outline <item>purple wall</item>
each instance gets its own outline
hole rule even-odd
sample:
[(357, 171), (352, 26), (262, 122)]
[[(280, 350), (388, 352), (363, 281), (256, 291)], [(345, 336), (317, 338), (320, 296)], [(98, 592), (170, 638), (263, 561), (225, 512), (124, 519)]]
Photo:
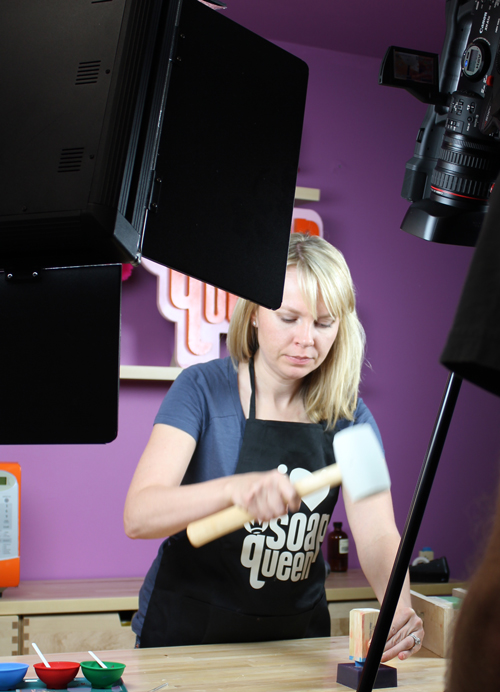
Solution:
[[(469, 248), (434, 246), (398, 230), (408, 204), (399, 197), (406, 160), (412, 155), (415, 137), (426, 108), (404, 92), (378, 87), (378, 60), (287, 44), (287, 48), (310, 64), (310, 81), (298, 185), (321, 188), (321, 202), (308, 204), (323, 217), (326, 237), (344, 252), (357, 284), (359, 311), (367, 332), (370, 367), (365, 369), (362, 394), (381, 427), (392, 480), (397, 524), (402, 530), (448, 374), (438, 361), (448, 333), (472, 253)], [(22, 579), (121, 577), (144, 575), (157, 549), (158, 541), (130, 541), (122, 531), (122, 514), (124, 499), (133, 471), (150, 433), (153, 419), (167, 384), (122, 382), (120, 396), (120, 421), (118, 439), (107, 446), (16, 446), (0, 448), (1, 460), (18, 461), (22, 467)], [(437, 556), (447, 556), (453, 576), (466, 577), (478, 556), (496, 492), (500, 436), (496, 429), (500, 405), (499, 399), (464, 382), (416, 548), (431, 544)], [(122, 364), (171, 365), (174, 327), (161, 318), (156, 309), (156, 279), (140, 267), (123, 286)], [(345, 520), (343, 507), (339, 506), (336, 518)], [(357, 564), (353, 551), (350, 565)]]

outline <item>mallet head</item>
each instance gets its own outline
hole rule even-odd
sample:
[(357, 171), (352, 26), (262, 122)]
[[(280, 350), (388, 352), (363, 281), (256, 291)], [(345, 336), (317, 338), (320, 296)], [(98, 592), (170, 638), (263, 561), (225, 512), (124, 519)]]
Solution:
[(374, 494), (390, 489), (391, 483), (385, 457), (378, 439), (370, 424), (359, 424), (341, 430), (334, 436), (333, 443), (335, 458), (340, 467), (342, 476), (342, 484), (348, 492), (349, 496), (354, 502)]

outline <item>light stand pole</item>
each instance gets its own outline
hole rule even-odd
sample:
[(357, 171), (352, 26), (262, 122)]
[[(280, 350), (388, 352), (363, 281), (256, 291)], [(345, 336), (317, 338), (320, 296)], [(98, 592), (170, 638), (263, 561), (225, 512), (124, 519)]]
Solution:
[(426, 456), (423, 463), (398, 551), (386, 591), (371, 643), (363, 669), (357, 692), (371, 692), (373, 687), (390, 629), (422, 520), (430, 493), (461, 385), (462, 379), (452, 372), (449, 376)]

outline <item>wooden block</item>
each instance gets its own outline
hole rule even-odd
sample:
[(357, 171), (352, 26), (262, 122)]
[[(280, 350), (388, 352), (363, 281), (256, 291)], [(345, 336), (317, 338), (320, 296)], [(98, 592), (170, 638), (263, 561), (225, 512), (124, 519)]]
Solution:
[(46, 654), (95, 650), (107, 650), (127, 648), (133, 648), (135, 644), (135, 636), (130, 627), (122, 627), (118, 613), (103, 613), (101, 614), (85, 614), (46, 616), (32, 616), (24, 618), (24, 653), (32, 653), (31, 642), (35, 641), (42, 651)]
[(7, 656), (18, 655), (19, 651), (19, 640), (18, 636), (19, 628), (19, 618), (16, 616), (6, 615), (8, 616), (0, 616), (0, 656)]
[(425, 635), (423, 645), (438, 656), (445, 658), (447, 656), (451, 646), (451, 642), (454, 625), (458, 611), (454, 608), (452, 603), (442, 598), (436, 597), (425, 596), (411, 590), (412, 606), (416, 613), (422, 618)]
[(467, 593), (467, 589), (461, 588), (453, 588), (452, 591), (452, 596), (457, 598), (464, 599)]
[(368, 648), (368, 644), (372, 637), (379, 613), (379, 610), (371, 608), (358, 608), (351, 610), (350, 615), (349, 640), (349, 658), (359, 663), (363, 663), (366, 659)]
[(331, 626), (330, 636), (349, 636), (349, 628), (350, 610), (357, 608), (378, 608), (379, 604), (377, 600), (372, 599), (370, 600), (358, 600), (331, 602), (327, 603), (330, 616)]

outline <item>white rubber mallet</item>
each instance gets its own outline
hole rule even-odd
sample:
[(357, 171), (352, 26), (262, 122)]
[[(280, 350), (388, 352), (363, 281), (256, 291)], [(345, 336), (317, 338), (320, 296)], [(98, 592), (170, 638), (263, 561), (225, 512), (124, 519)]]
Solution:
[[(384, 455), (379, 442), (370, 424), (359, 424), (347, 428), (334, 435), (333, 444), (336, 463), (315, 472), (301, 479), (293, 485), (301, 498), (327, 487), (343, 485), (354, 502), (390, 488), (390, 479)], [(195, 547), (199, 547), (243, 527), (245, 523), (254, 521), (254, 517), (241, 507), (233, 506), (193, 522), (187, 526), (187, 533), (190, 543)]]

